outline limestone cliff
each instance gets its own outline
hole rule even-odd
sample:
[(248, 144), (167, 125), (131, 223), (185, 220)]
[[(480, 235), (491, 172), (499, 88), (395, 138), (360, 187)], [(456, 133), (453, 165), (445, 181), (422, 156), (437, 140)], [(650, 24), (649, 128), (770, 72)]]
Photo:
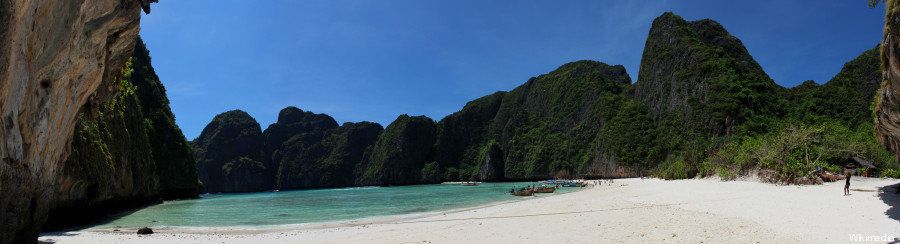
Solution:
[(367, 163), (361, 165), (361, 176), (356, 180), (360, 185), (408, 185), (421, 183), (422, 175), (422, 169), (433, 159), (436, 128), (433, 120), (424, 116), (410, 116), (403, 114), (385, 128), (372, 148), (371, 155)]
[(295, 107), (287, 107), (280, 111), (277, 122), (269, 126), (264, 132), (268, 154), (271, 159), (274, 173), (270, 178), (276, 179), (277, 188), (282, 189), (298, 188), (304, 185), (310, 185), (312, 180), (310, 175), (300, 172), (308, 172), (316, 160), (326, 154), (328, 149), (323, 147), (322, 142), (329, 132), (339, 126), (331, 116), (301, 110)]
[(339, 127), (333, 118), (324, 114), (316, 114), (293, 107), (289, 107), (282, 110), (276, 123), (269, 126), (265, 133), (269, 141), (267, 145), (272, 152), (271, 157), (277, 161), (276, 187), (280, 189), (303, 189), (327, 187), (338, 187), (355, 185), (355, 178), (354, 171), (364, 159), (365, 151), (374, 144), (383, 129), (380, 125), (371, 122), (345, 123)]
[[(201, 135), (194, 143), (199, 163), (198, 168), (207, 192), (255, 191), (273, 189), (301, 189), (351, 186), (356, 185), (362, 167), (383, 129), (381, 125), (371, 122), (345, 123), (339, 127), (333, 118), (324, 114), (317, 114), (294, 107), (288, 107), (281, 110), (277, 121), (260, 134), (258, 124), (247, 114), (241, 111), (233, 111), (220, 114), (206, 127)], [(228, 174), (241, 176), (237, 178), (228, 178)], [(223, 180), (232, 182), (221, 186)]]
[(521, 180), (538, 179), (555, 176), (569, 177), (587, 172), (597, 175), (607, 175), (608, 169), (598, 170), (599, 165), (617, 164), (619, 160), (604, 160), (603, 151), (592, 148), (601, 130), (616, 113), (623, 102), (630, 99), (627, 95), (631, 88), (631, 80), (622, 65), (609, 65), (601, 62), (584, 60), (565, 64), (550, 73), (534, 77), (509, 92), (500, 92), (471, 101), (460, 111), (447, 116), (438, 123), (437, 153), (436, 158), (445, 179), (449, 181), (478, 179), (487, 180)]
[(746, 121), (750, 116), (770, 115), (774, 117), (782, 113), (778, 109), (782, 107), (779, 96), (783, 89), (772, 81), (750, 54), (739, 39), (733, 36), (721, 25), (713, 20), (706, 19), (688, 22), (674, 13), (665, 13), (654, 20), (648, 35), (635, 88), (635, 97), (647, 105), (656, 119), (666, 118), (688, 125), (685, 127), (701, 135), (721, 135), (732, 134), (735, 126)]
[(130, 82), (134, 85), (134, 95), (140, 102), (140, 110), (144, 118), (142, 124), (150, 144), (152, 157), (156, 169), (155, 173), (159, 179), (158, 197), (165, 199), (171, 199), (194, 198), (198, 196), (200, 186), (197, 175), (195, 162), (190, 145), (175, 121), (175, 116), (171, 110), (165, 88), (151, 65), (149, 52), (142, 40), (138, 40), (132, 59), (133, 64)]
[(268, 190), (273, 189), (273, 181), (271, 174), (269, 159), (266, 155), (264, 138), (259, 124), (246, 112), (239, 110), (232, 110), (215, 116), (212, 122), (206, 126), (197, 139), (193, 141), (194, 154), (197, 161), (198, 174), (203, 184), (204, 192), (244, 192)]
[(348, 122), (339, 127), (328, 130), (320, 141), (311, 141), (303, 142), (307, 137), (302, 134), (296, 134), (294, 139), (287, 142), (282, 149), (285, 156), (279, 165), (277, 180), (279, 189), (303, 189), (329, 187), (342, 187), (355, 185), (357, 177), (355, 171), (360, 164), (366, 160), (365, 155), (366, 150), (371, 148), (383, 130), (380, 124), (369, 122), (352, 123)]
[(57, 181), (56, 198), (51, 207), (50, 215), (45, 229), (52, 229), (95, 221), (109, 213), (133, 206), (156, 202), (160, 199), (193, 198), (198, 196), (199, 188), (194, 160), (187, 142), (175, 122), (169, 107), (164, 87), (152, 68), (148, 51), (142, 41), (138, 40), (134, 53), (122, 70), (122, 76), (118, 82), (117, 95), (111, 100), (94, 109), (79, 118), (72, 143), (72, 152), (63, 166)]
[(491, 122), (496, 115), (507, 92), (497, 92), (469, 102), (459, 111), (445, 117), (438, 122), (438, 130), (435, 148), (436, 152), (435, 158), (440, 170), (444, 171), (443, 178), (447, 180), (469, 180), (478, 163), (493, 165), (490, 167), (484, 166), (486, 170), (501, 169), (498, 171), (478, 175), (484, 176), (483, 180), (496, 179), (502, 179), (503, 174), (502, 170), (503, 158), (502, 150), (496, 144), (494, 149), (489, 150), (492, 157), (484, 158), (482, 145), (491, 130)]
[(13, 0), (0, 2), (0, 162), (0, 220), (0, 243), (34, 242), (38, 232), (45, 221), (52, 201), (54, 186), (67, 157), (78, 117), (86, 110), (97, 107), (113, 97), (121, 68), (131, 53), (139, 30), (140, 8), (145, 7), (148, 12), (150, 0), (53, 1), (49, 0)]
[(886, 10), (885, 25), (880, 55), (882, 71), (882, 80), (880, 88), (876, 94), (875, 107), (874, 111), (875, 115), (875, 132), (879, 141), (897, 156), (900, 161), (900, 3), (895, 0), (890, 0), (886, 2)]

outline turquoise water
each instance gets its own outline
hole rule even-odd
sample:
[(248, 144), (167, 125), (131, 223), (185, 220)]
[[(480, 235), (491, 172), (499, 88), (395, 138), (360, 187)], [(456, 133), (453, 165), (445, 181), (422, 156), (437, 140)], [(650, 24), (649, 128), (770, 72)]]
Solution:
[[(201, 199), (171, 201), (141, 209), (114, 219), (97, 227), (103, 228), (120, 227), (166, 226), (196, 227), (209, 226), (254, 226), (292, 224), (355, 219), (368, 217), (417, 213), (469, 207), (496, 202), (523, 199), (508, 194), (509, 188), (538, 183), (484, 183), (479, 186), (463, 186), (452, 184), (406, 186), (390, 187), (366, 187), (232, 194), (222, 194), (204, 195)], [(537, 198), (572, 191), (576, 188), (559, 188), (555, 194), (537, 194)]]

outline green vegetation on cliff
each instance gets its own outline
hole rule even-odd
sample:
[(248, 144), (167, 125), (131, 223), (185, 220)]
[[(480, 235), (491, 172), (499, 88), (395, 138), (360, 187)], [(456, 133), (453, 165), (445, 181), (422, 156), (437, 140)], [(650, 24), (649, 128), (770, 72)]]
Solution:
[(354, 185), (356, 181), (354, 174), (356, 168), (364, 159), (366, 150), (374, 144), (382, 130), (380, 125), (370, 122), (348, 123), (338, 126), (334, 119), (327, 115), (303, 111), (295, 107), (287, 107), (280, 112), (278, 122), (271, 125), (266, 129), (267, 145), (277, 169), (276, 179), (278, 189), (297, 189), (350, 186)]
[(538, 179), (553, 176), (564, 177), (577, 175), (579, 169), (595, 167), (595, 159), (601, 156), (587, 147), (596, 137), (600, 130), (618, 110), (630, 86), (631, 80), (622, 65), (613, 66), (594, 61), (579, 61), (566, 64), (547, 74), (536, 77), (509, 92), (492, 123), (494, 130), (492, 134), (504, 152), (504, 177), (510, 179)]
[[(445, 180), (469, 180), (476, 177), (485, 180), (519, 180), (544, 178), (552, 176), (565, 177), (579, 175), (589, 169), (598, 168), (602, 163), (602, 153), (587, 146), (595, 141), (600, 130), (620, 109), (630, 90), (631, 80), (622, 66), (611, 66), (597, 61), (579, 61), (566, 64), (547, 74), (529, 79), (526, 83), (508, 92), (501, 92), (472, 101), (460, 111), (444, 118), (438, 125), (437, 161), (445, 168)], [(605, 172), (594, 171), (600, 175)]]
[(264, 139), (259, 124), (246, 112), (239, 110), (232, 110), (215, 116), (211, 123), (204, 128), (199, 137), (192, 142), (198, 170), (199, 177), (203, 184), (204, 192), (242, 192), (268, 190), (273, 189), (273, 178), (264, 176), (271, 175), (272, 170), (266, 166), (270, 165), (266, 156)]
[[(490, 123), (498, 111), (506, 92), (496, 92), (496, 93), (476, 99), (467, 103), (462, 110), (447, 116), (437, 124), (437, 134), (435, 146), (435, 159), (439, 169), (443, 169), (443, 180), (458, 180), (463, 179), (468, 180), (478, 172), (477, 165), (482, 149), (480, 143), (488, 137), (487, 133), (490, 129)], [(502, 153), (499, 162), (502, 166)]]
[(71, 144), (72, 150), (57, 181), (56, 200), (52, 205), (48, 228), (54, 228), (92, 219), (114, 210), (157, 201), (163, 199), (194, 198), (198, 196), (200, 186), (191, 150), (181, 131), (175, 123), (163, 86), (152, 67), (148, 51), (142, 40), (138, 39), (132, 55), (121, 72), (121, 79), (116, 82), (118, 93), (110, 100), (101, 104), (89, 104), (86, 110), (95, 112), (82, 115), (77, 122)]
[(423, 168), (433, 159), (436, 128), (433, 120), (424, 116), (418, 116), (412, 117), (404, 114), (399, 116), (394, 122), (387, 126), (374, 145), (367, 164), (361, 165), (361, 176), (357, 180), (360, 185), (402, 185), (417, 184), (422, 182), (423, 175), (430, 177), (435, 175), (433, 166), (423, 173)]
[(384, 129), (381, 125), (371, 122), (366, 122), (350, 123), (348, 122), (333, 131), (322, 143), (329, 151), (327, 155), (316, 162), (316, 170), (309, 175), (316, 180), (315, 184), (309, 187), (324, 187), (347, 186), (356, 185), (356, 181), (359, 177), (357, 171), (357, 167), (368, 160), (366, 152), (373, 147)]
[(791, 89), (784, 89), (773, 83), (762, 71), (738, 40), (730, 35), (718, 24), (710, 20), (687, 22), (669, 12), (655, 20), (647, 41), (635, 97), (645, 103), (656, 115), (657, 130), (670, 132), (658, 134), (657, 143), (668, 144), (669, 153), (654, 171), (657, 176), (670, 179), (714, 175), (730, 178), (757, 171), (764, 179), (785, 183), (814, 183), (817, 179), (809, 173), (818, 168), (835, 171), (849, 157), (862, 157), (884, 168), (896, 168), (896, 162), (877, 143), (871, 132), (871, 104), (880, 76), (877, 48), (866, 51), (850, 62), (830, 81), (820, 86), (811, 80)]
[(302, 187), (314, 183), (309, 174), (316, 161), (323, 157), (329, 152), (321, 143), (330, 131), (338, 127), (337, 122), (330, 116), (303, 111), (295, 107), (288, 107), (280, 111), (278, 121), (267, 128), (264, 133), (266, 138), (266, 146), (272, 161), (272, 169), (275, 170), (276, 184), (279, 189)]
[(798, 120), (805, 123), (813, 123), (824, 120), (836, 120), (847, 124), (872, 123), (872, 106), (875, 92), (878, 88), (881, 77), (879, 54), (879, 48), (875, 47), (866, 51), (846, 64), (838, 74), (825, 84), (820, 86), (812, 81), (807, 81), (800, 85), (791, 89), (788, 98), (791, 110), (790, 114)]
[(710, 156), (702, 161), (696, 168), (701, 175), (720, 174), (728, 177), (747, 173), (756, 166), (771, 172), (764, 172), (769, 180), (780, 182), (810, 182), (808, 172), (820, 167), (827, 170), (839, 171), (839, 165), (850, 157), (862, 157), (889, 171), (897, 166), (896, 162), (886, 150), (877, 143), (873, 130), (871, 105), (878, 82), (881, 78), (876, 47), (866, 51), (845, 65), (839, 74), (823, 85), (819, 85), (811, 81), (807, 81), (789, 90), (785, 95), (789, 105), (785, 116), (765, 124), (771, 132), (760, 134), (742, 134), (722, 139), (720, 144), (712, 147)]
[(170, 108), (165, 88), (151, 65), (151, 61), (148, 50), (142, 40), (138, 39), (134, 53), (132, 67), (134, 71), (131, 75), (131, 79), (134, 86), (134, 95), (138, 97), (144, 118), (144, 127), (151, 146), (153, 160), (156, 164), (156, 174), (159, 178), (159, 193), (164, 199), (193, 198), (199, 194), (200, 183), (197, 177), (196, 165), (190, 145), (175, 122), (175, 117)]
[(383, 130), (381, 125), (370, 122), (348, 123), (338, 126), (334, 119), (327, 115), (308, 112), (295, 107), (288, 107), (281, 110), (277, 121), (261, 132), (258, 124), (250, 115), (238, 110), (227, 112), (216, 116), (194, 143), (201, 178), (207, 192), (232, 192), (255, 191), (274, 189), (301, 189), (351, 186), (356, 185), (360, 165), (366, 160), (369, 152)]

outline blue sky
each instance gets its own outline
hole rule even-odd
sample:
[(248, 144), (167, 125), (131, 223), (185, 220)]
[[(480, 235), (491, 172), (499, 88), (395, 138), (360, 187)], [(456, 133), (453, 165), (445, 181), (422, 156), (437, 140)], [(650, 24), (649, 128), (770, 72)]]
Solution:
[(460, 109), (466, 102), (499, 90), (511, 90), (531, 77), (546, 73), (567, 62), (586, 59), (624, 65), (635, 82), (646, 36), (653, 18), (670, 10), (689, 20), (708, 18), (718, 21), (743, 42), (769, 75), (779, 84), (790, 87), (809, 79), (822, 83), (834, 76), (845, 62), (877, 44), (882, 34), (884, 4), (875, 9), (868, 8), (865, 1), (713, 1), (498, 1), (384, 0), (358, 1), (336, 0), (277, 0), (261, 1), (197, 0), (184, 1), (166, 0), (154, 5), (151, 14), (143, 16), (141, 33), (151, 52), (153, 65), (166, 87), (177, 122), (189, 140), (194, 139), (217, 113), (240, 108), (254, 116), (264, 128), (276, 120), (278, 111), (287, 106), (331, 115), (339, 122), (374, 121), (386, 126), (400, 114), (425, 115), (437, 120)]

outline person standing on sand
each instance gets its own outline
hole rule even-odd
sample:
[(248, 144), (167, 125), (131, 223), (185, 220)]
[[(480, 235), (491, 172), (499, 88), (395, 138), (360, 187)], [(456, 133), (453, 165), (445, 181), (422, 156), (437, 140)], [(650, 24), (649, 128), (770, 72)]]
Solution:
[(859, 165), (859, 163), (855, 161), (852, 161), (855, 159), (851, 158), (850, 161), (846, 163), (844, 167), (846, 169), (844, 170), (845, 176), (845, 180), (844, 194), (845, 196), (850, 195), (849, 188), (850, 184), (850, 180), (854, 171)]
[(846, 180), (844, 190), (844, 196), (850, 195), (849, 190), (850, 183), (850, 179), (852, 175), (850, 170), (848, 169), (849, 170), (845, 170), (845, 178)]
[(846, 163), (848, 164), (844, 166), (844, 178), (846, 181), (844, 184), (844, 196), (849, 196), (850, 194), (850, 179), (853, 175), (853, 170), (855, 170), (858, 163), (854, 162)]

